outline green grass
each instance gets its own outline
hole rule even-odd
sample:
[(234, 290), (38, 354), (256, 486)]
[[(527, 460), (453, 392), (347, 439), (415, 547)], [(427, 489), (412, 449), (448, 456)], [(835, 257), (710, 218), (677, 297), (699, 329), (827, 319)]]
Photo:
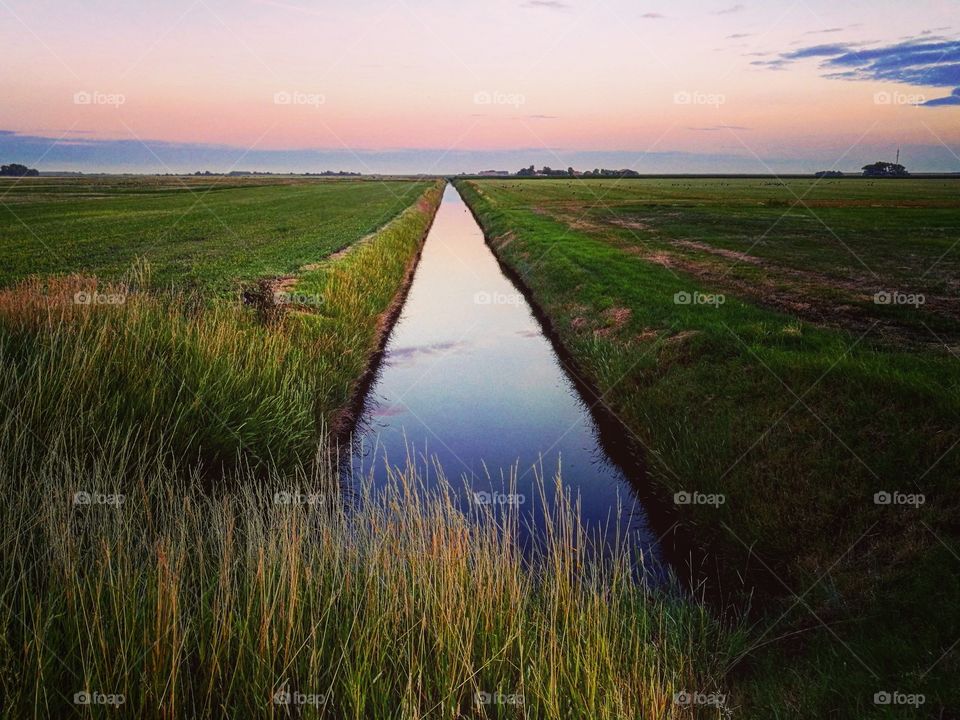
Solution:
[[(348, 401), (383, 332), (383, 318), (407, 275), (442, 196), (437, 182), (377, 233), (342, 255), (311, 263), (283, 288), (294, 302), (278, 304), (273, 281), (248, 286), (246, 304), (218, 292), (216, 284), (158, 289), (150, 263), (139, 259), (122, 277), (87, 274), (32, 276), (0, 290), (0, 493), (0, 694), (1, 717), (135, 717), (526, 718), (725, 717), (733, 706), (721, 681), (724, 660), (742, 650), (743, 633), (670, 588), (648, 590), (638, 579), (628, 547), (595, 556), (569, 502), (558, 497), (546, 543), (525, 557), (517, 550), (518, 517), (465, 516), (445, 494), (428, 494), (412, 470), (395, 475), (387, 490), (344, 505), (324, 430)], [(723, 698), (724, 705), (693, 708), (674, 701), (682, 691)], [(77, 705), (75, 695), (85, 692), (123, 702), (119, 705)], [(273, 700), (287, 692), (323, 703), (285, 706)], [(78, 292), (114, 302), (77, 303)], [(240, 280), (236, 267), (222, 282)], [(479, 703), (487, 695), (507, 703)], [(292, 494), (309, 502), (284, 502)]]
[(424, 192), (430, 182), (362, 180), (238, 180), (225, 178), (218, 181), (172, 178), (146, 178), (131, 180), (43, 179), (0, 182), (0, 285), (8, 285), (31, 274), (84, 273), (119, 281), (141, 257), (150, 263), (154, 286), (188, 288), (223, 294), (238, 288), (241, 282), (296, 273), (302, 266), (319, 261), (383, 226)]
[[(709, 284), (814, 321), (865, 328), (876, 319), (893, 335), (905, 335), (908, 340), (939, 344), (943, 340), (960, 346), (960, 303), (957, 299), (960, 253), (951, 252), (960, 240), (960, 180), (906, 180), (893, 182), (850, 180), (679, 180), (485, 181), (483, 187), (503, 204), (540, 213), (648, 257), (652, 257), (705, 279)], [(873, 295), (880, 290), (925, 294), (927, 304), (920, 310), (874, 304)]]
[[(764, 208), (774, 201), (789, 201), (790, 192), (754, 181), (533, 181), (458, 182), (501, 259), (521, 275), (583, 371), (613, 409), (648, 447), (651, 476), (668, 502), (678, 490), (726, 494), (721, 508), (678, 506), (677, 513), (696, 539), (723, 563), (728, 589), (744, 576), (756, 588), (754, 650), (734, 664), (728, 677), (750, 717), (879, 717), (897, 709), (874, 707), (873, 694), (883, 690), (925, 693), (927, 713), (960, 708), (954, 676), (960, 667), (956, 653), (943, 655), (960, 635), (960, 587), (957, 582), (956, 481), (960, 467), (960, 363), (941, 345), (910, 345), (902, 323), (890, 336), (860, 326), (831, 328), (776, 309), (763, 282), (813, 269), (825, 276), (799, 290), (814, 303), (831, 306), (818, 289), (836, 275), (858, 282), (863, 279), (820, 232), (794, 233), (779, 224), (767, 236), (768, 262), (754, 279), (759, 291), (735, 287), (704, 268), (705, 259), (684, 263), (671, 234), (717, 247), (729, 245), (746, 252), (756, 235), (729, 220), (738, 215), (752, 227), (775, 221)], [(905, 282), (913, 258), (919, 267), (945, 253), (960, 214), (949, 183), (849, 183), (815, 187), (810, 195), (825, 204), (839, 200), (834, 230), (857, 248), (868, 265), (884, 269), (890, 282)], [(873, 494), (881, 490), (925, 493), (928, 502), (920, 509), (874, 505)], [(902, 232), (916, 212), (943, 230), (907, 244)], [(675, 292), (727, 293), (722, 306), (675, 304)], [(888, 268), (898, 243), (904, 269)], [(948, 330), (956, 322), (946, 313), (940, 320)], [(665, 204), (681, 229), (664, 219)], [(605, 190), (604, 207), (589, 208)], [(913, 331), (922, 326), (915, 316), (906, 322)], [(937, 267), (956, 267), (949, 254)]]
[[(144, 267), (123, 283), (107, 283), (96, 277), (78, 275), (29, 279), (0, 291), (0, 356), (5, 370), (0, 389), (0, 410), (11, 418), (11, 425), (39, 454), (49, 445), (64, 444), (64, 452), (83, 459), (95, 448), (112, 447), (132, 463), (166, 446), (187, 464), (212, 470), (241, 461), (260, 467), (288, 468), (313, 455), (322, 431), (341, 412), (378, 341), (378, 323), (403, 283), (407, 268), (418, 251), (440, 199), (441, 185), (434, 184), (384, 229), (348, 256), (362, 259), (329, 264), (322, 273), (310, 272), (309, 304), (273, 306), (269, 293), (258, 311), (229, 298), (219, 299), (178, 290), (158, 292)], [(122, 304), (76, 304), (77, 293), (122, 299)]]
[[(213, 496), (201, 491), (203, 480), (159, 462), (139, 462), (132, 471), (107, 454), (97, 454), (93, 473), (55, 444), (41, 460), (13, 432), (0, 435), (0, 486), (6, 500), (0, 508), (0, 604), (2, 717), (61, 717), (214, 718), (222, 717), (431, 718), (691, 718), (692, 712), (672, 700), (682, 690), (721, 694), (718, 647), (736, 648), (736, 641), (701, 607), (644, 589), (631, 573), (628, 552), (622, 548), (602, 567), (590, 559), (572, 507), (561, 505), (551, 523), (553, 541), (525, 562), (516, 551), (517, 516), (504, 521), (463, 516), (444, 495), (426, 495), (412, 473), (396, 476), (386, 493), (366, 497), (359, 512), (348, 513), (333, 491), (337, 481), (322, 467), (259, 479), (241, 471), (226, 478), (228, 490)], [(120, 707), (74, 704), (74, 695), (83, 691), (124, 697)], [(76, 492), (125, 496), (121, 504), (74, 504)], [(322, 704), (275, 704), (274, 696), (285, 691), (325, 699)], [(275, 502), (275, 493), (300, 493), (312, 503)], [(478, 692), (509, 700), (502, 704), (479, 704)], [(716, 707), (696, 717), (725, 717)]]

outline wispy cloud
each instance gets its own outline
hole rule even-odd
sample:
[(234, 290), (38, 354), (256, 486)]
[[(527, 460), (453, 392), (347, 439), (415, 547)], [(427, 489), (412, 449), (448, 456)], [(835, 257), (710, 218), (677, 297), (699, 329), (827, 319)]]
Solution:
[(657, 12), (646, 12), (648, 13), (643, 13), (640, 17), (644, 19), (663, 19), (666, 17), (662, 14)]
[(570, 9), (570, 5), (560, 0), (528, 0), (523, 3), (523, 7), (530, 8), (539, 8), (557, 10), (565, 10)]
[(842, 43), (813, 45), (784, 53), (773, 59), (753, 61), (753, 65), (775, 70), (782, 70), (792, 63), (809, 58), (821, 59), (821, 67), (826, 77), (834, 79), (896, 82), (916, 86), (956, 88), (950, 96), (930, 100), (922, 104), (929, 106), (960, 105), (960, 40), (928, 38), (920, 41), (914, 40), (881, 47), (868, 47)]
[(734, 5), (717, 11), (713, 14), (722, 15), (726, 15), (738, 13), (745, 9), (745, 6), (742, 4), (736, 4)]
[(955, 88), (951, 94), (951, 95), (926, 101), (923, 105), (930, 106), (943, 106), (960, 105), (960, 88)]
[(724, 130), (743, 131), (748, 131), (753, 128), (738, 125), (720, 124), (718, 125), (699, 127), (687, 127), (688, 130), (702, 132), (715, 132)]
[(735, 33), (727, 36), (727, 39), (742, 39), (754, 36), (752, 33)]
[(293, 12), (311, 16), (326, 17), (326, 13), (322, 11), (315, 9), (281, 1), (282, 0), (256, 0), (255, 4), (259, 5), (275, 7)]

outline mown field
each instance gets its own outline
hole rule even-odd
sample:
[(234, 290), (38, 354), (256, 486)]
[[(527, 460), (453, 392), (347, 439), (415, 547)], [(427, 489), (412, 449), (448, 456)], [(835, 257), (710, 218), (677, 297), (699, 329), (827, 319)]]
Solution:
[[(957, 296), (960, 230), (960, 184), (955, 181), (667, 180), (459, 180), (458, 186), (478, 217), (496, 254), (523, 279), (582, 373), (648, 450), (650, 477), (667, 506), (678, 492), (725, 495), (724, 505), (675, 504), (674, 511), (693, 539), (720, 563), (726, 591), (741, 587), (750, 629), (746, 646), (726, 663), (725, 681), (739, 703), (737, 714), (752, 717), (949, 717), (959, 712), (957, 642), (960, 637), (960, 534), (958, 530), (960, 449), (960, 314)], [(924, 695), (920, 709), (901, 704), (905, 695)]]
[(120, 280), (140, 258), (150, 262), (152, 283), (158, 287), (224, 292), (236, 289), (240, 281), (290, 274), (337, 251), (379, 228), (410, 204), (430, 185), (424, 182), (364, 180), (316, 180), (212, 179), (158, 177), (154, 178), (36, 178), (0, 181), (0, 286), (33, 274), (76, 273), (95, 274), (104, 279)]
[[(568, 504), (551, 519), (550, 541), (526, 559), (516, 549), (517, 517), (473, 522), (441, 495), (428, 495), (413, 471), (395, 476), (389, 491), (343, 504), (328, 436), (367, 367), (441, 199), (442, 182), (400, 186), (405, 202), (371, 183), (239, 187), (211, 192), (230, 231), (199, 209), (191, 222), (201, 235), (178, 236), (177, 208), (191, 208), (191, 196), (145, 178), (141, 187), (129, 180), (107, 193), (71, 181), (63, 199), (34, 190), (7, 214), (30, 217), (47, 242), (74, 253), (74, 261), (37, 266), (19, 253), (44, 249), (37, 236), (3, 227), (19, 239), (0, 299), (0, 544), (0, 717), (78, 717), (571, 718), (685, 718), (703, 715), (675, 698), (695, 688), (722, 698), (722, 662), (740, 649), (743, 638), (697, 604), (670, 593), (652, 592), (637, 582), (629, 547), (609, 551), (601, 567)], [(75, 248), (68, 229), (88, 215), (83, 243)], [(153, 250), (137, 242), (139, 230), (170, 241)], [(160, 207), (163, 221), (143, 209)]]

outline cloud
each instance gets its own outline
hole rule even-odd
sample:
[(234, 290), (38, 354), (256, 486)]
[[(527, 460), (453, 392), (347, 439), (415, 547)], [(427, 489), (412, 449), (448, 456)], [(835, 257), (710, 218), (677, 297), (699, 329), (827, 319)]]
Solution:
[(523, 7), (530, 8), (542, 8), (556, 10), (568, 10), (571, 6), (560, 0), (528, 0), (523, 3)]
[(924, 87), (956, 87), (951, 95), (927, 101), (926, 106), (960, 105), (960, 40), (927, 37), (922, 40), (913, 40), (880, 47), (868, 47), (844, 43), (814, 45), (783, 53), (773, 60), (753, 61), (752, 65), (780, 71), (796, 61), (813, 58), (821, 59), (820, 67), (826, 78), (856, 81), (884, 81)]
[(921, 104), (925, 106), (945, 106), (960, 105), (960, 88), (956, 88), (949, 96), (932, 99)]
[(663, 19), (666, 17), (662, 14), (657, 12), (646, 12), (648, 13), (643, 13), (640, 17), (644, 19)]
[[(448, 147), (393, 149), (324, 147), (262, 150), (237, 146), (163, 142), (146, 139), (147, 147), (135, 140), (85, 140), (55, 142), (58, 138), (0, 129), (0, 155), (5, 163), (17, 162), (46, 171), (121, 172), (168, 172), (170, 168), (180, 172), (243, 170), (295, 172), (337, 169), (388, 174), (422, 172), (452, 174), (490, 168), (520, 168), (531, 164), (581, 168), (610, 167), (632, 167), (647, 173), (775, 173), (811, 172), (831, 165), (847, 148), (847, 140), (816, 149), (807, 144), (780, 147), (775, 155), (763, 155), (760, 162), (740, 145), (731, 143), (729, 152), (717, 141), (712, 152), (686, 152), (678, 149), (650, 152), (639, 148), (614, 150), (566, 150), (562, 148), (516, 147), (488, 150), (463, 148), (450, 151)], [(958, 172), (960, 163), (939, 144), (903, 146), (914, 172)], [(865, 141), (848, 156), (850, 171), (878, 158), (888, 148), (886, 142), (876, 146)], [(718, 141), (738, 131), (731, 125), (715, 136)]]
[(741, 39), (751, 37), (754, 35), (751, 33), (733, 33), (735, 34), (728, 35), (726, 39)]
[(256, 0), (255, 4), (275, 7), (306, 15), (315, 16), (326, 17), (326, 13), (319, 10), (313, 9), (276, 0)]
[(741, 4), (737, 4), (717, 11), (713, 14), (721, 15), (725, 15), (738, 13), (745, 9), (745, 6)]
[(753, 128), (736, 125), (720, 124), (720, 125), (701, 127), (687, 127), (688, 130), (703, 132), (714, 132), (723, 130), (740, 131), (748, 131)]
[(556, 119), (560, 116), (553, 115), (541, 114), (532, 114), (527, 116), (528, 118), (535, 119)]
[(783, 70), (789, 65), (789, 61), (784, 59), (775, 59), (771, 60), (759, 60), (751, 61), (751, 65), (760, 67), (771, 70)]
[(785, 60), (794, 60), (815, 57), (826, 57), (837, 56), (850, 51), (850, 46), (843, 44), (824, 44), (808, 47), (782, 54), (781, 58)]

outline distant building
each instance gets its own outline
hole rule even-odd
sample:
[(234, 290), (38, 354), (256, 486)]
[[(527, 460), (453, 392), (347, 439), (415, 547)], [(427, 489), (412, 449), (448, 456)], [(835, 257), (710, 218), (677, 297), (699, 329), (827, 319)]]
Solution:
[(480, 176), (509, 176), (511, 172), (504, 170), (485, 170), (478, 173), (476, 173)]

